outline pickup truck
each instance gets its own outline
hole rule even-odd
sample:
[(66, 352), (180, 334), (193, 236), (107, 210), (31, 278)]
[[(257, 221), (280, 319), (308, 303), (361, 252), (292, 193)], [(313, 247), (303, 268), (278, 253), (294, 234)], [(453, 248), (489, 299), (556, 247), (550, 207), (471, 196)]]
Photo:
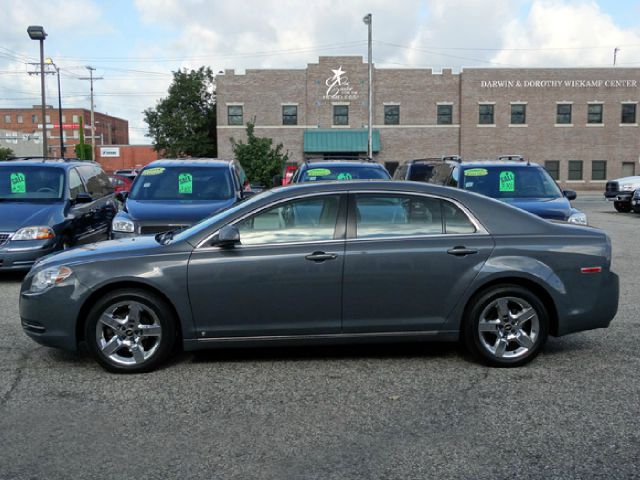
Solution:
[(630, 212), (632, 208), (632, 198), (635, 190), (640, 188), (640, 176), (632, 176), (616, 179), (611, 181), (607, 181), (604, 195), (606, 200), (614, 202), (614, 208), (619, 212)]

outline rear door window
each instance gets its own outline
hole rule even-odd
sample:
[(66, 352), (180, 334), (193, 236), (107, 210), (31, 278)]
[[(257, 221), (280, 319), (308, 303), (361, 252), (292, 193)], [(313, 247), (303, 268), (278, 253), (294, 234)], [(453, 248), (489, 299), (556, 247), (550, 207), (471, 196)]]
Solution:
[(86, 193), (86, 190), (83, 184), (80, 176), (76, 169), (73, 168), (69, 170), (69, 181), (70, 199), (75, 200), (79, 193)]

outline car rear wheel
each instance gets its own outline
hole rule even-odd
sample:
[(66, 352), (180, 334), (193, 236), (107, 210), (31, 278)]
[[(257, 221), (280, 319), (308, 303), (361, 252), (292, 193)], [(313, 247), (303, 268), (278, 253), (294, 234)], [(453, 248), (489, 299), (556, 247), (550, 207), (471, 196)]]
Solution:
[(143, 290), (128, 289), (111, 292), (100, 299), (91, 310), (85, 326), (85, 336), (89, 349), (96, 360), (108, 371), (119, 373), (138, 373), (151, 371), (167, 359), (172, 351), (176, 337), (176, 320), (169, 305), (159, 297)]
[(631, 211), (631, 202), (614, 201), (614, 207), (618, 212), (627, 213)]
[(514, 367), (524, 365), (536, 357), (547, 340), (549, 319), (547, 311), (540, 299), (531, 291), (516, 285), (502, 285), (480, 293), (472, 299), (463, 326), (463, 337), (466, 347), (478, 358), (489, 365), (499, 367)]

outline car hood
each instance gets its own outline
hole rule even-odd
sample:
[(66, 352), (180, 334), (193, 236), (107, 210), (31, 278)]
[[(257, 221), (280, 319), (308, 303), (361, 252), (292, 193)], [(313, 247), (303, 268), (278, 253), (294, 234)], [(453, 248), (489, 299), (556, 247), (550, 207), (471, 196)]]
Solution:
[(229, 207), (235, 203), (235, 198), (216, 201), (142, 201), (131, 199), (127, 199), (125, 208), (130, 218), (135, 221), (146, 222), (156, 222), (164, 224), (193, 224), (212, 214)]
[(63, 209), (63, 203), (59, 202), (55, 203), (23, 202), (6, 202), (4, 201), (0, 203), (0, 232), (13, 232), (23, 227), (41, 225), (50, 225), (58, 222), (52, 222), (53, 217)]
[(574, 211), (571, 206), (569, 200), (563, 197), (552, 199), (537, 198), (525, 199), (502, 199), (504, 202), (549, 220), (557, 220), (566, 221)]
[(629, 177), (624, 177), (613, 180), (613, 181), (617, 182), (620, 186), (628, 184), (640, 184), (640, 176), (631, 176)]
[(143, 255), (152, 254), (167, 247), (159, 244), (155, 239), (155, 236), (142, 236), (138, 237), (128, 238), (106, 241), (79, 246), (43, 257), (33, 266), (38, 268), (53, 265), (71, 265), (96, 260), (107, 260), (110, 258), (129, 256), (133, 257)]

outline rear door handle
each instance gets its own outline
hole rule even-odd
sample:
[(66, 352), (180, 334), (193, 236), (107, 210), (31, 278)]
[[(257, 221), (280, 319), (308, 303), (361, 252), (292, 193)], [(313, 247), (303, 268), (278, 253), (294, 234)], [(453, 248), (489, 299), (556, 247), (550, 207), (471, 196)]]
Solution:
[(329, 253), (319, 251), (305, 256), (305, 259), (316, 262), (323, 262), (329, 260), (333, 260), (337, 258), (337, 254)]
[(448, 250), (447, 249), (447, 253), (451, 255), (458, 256), (464, 256), (478, 253), (478, 250), (474, 249), (470, 249), (463, 246), (457, 246), (453, 248)]

